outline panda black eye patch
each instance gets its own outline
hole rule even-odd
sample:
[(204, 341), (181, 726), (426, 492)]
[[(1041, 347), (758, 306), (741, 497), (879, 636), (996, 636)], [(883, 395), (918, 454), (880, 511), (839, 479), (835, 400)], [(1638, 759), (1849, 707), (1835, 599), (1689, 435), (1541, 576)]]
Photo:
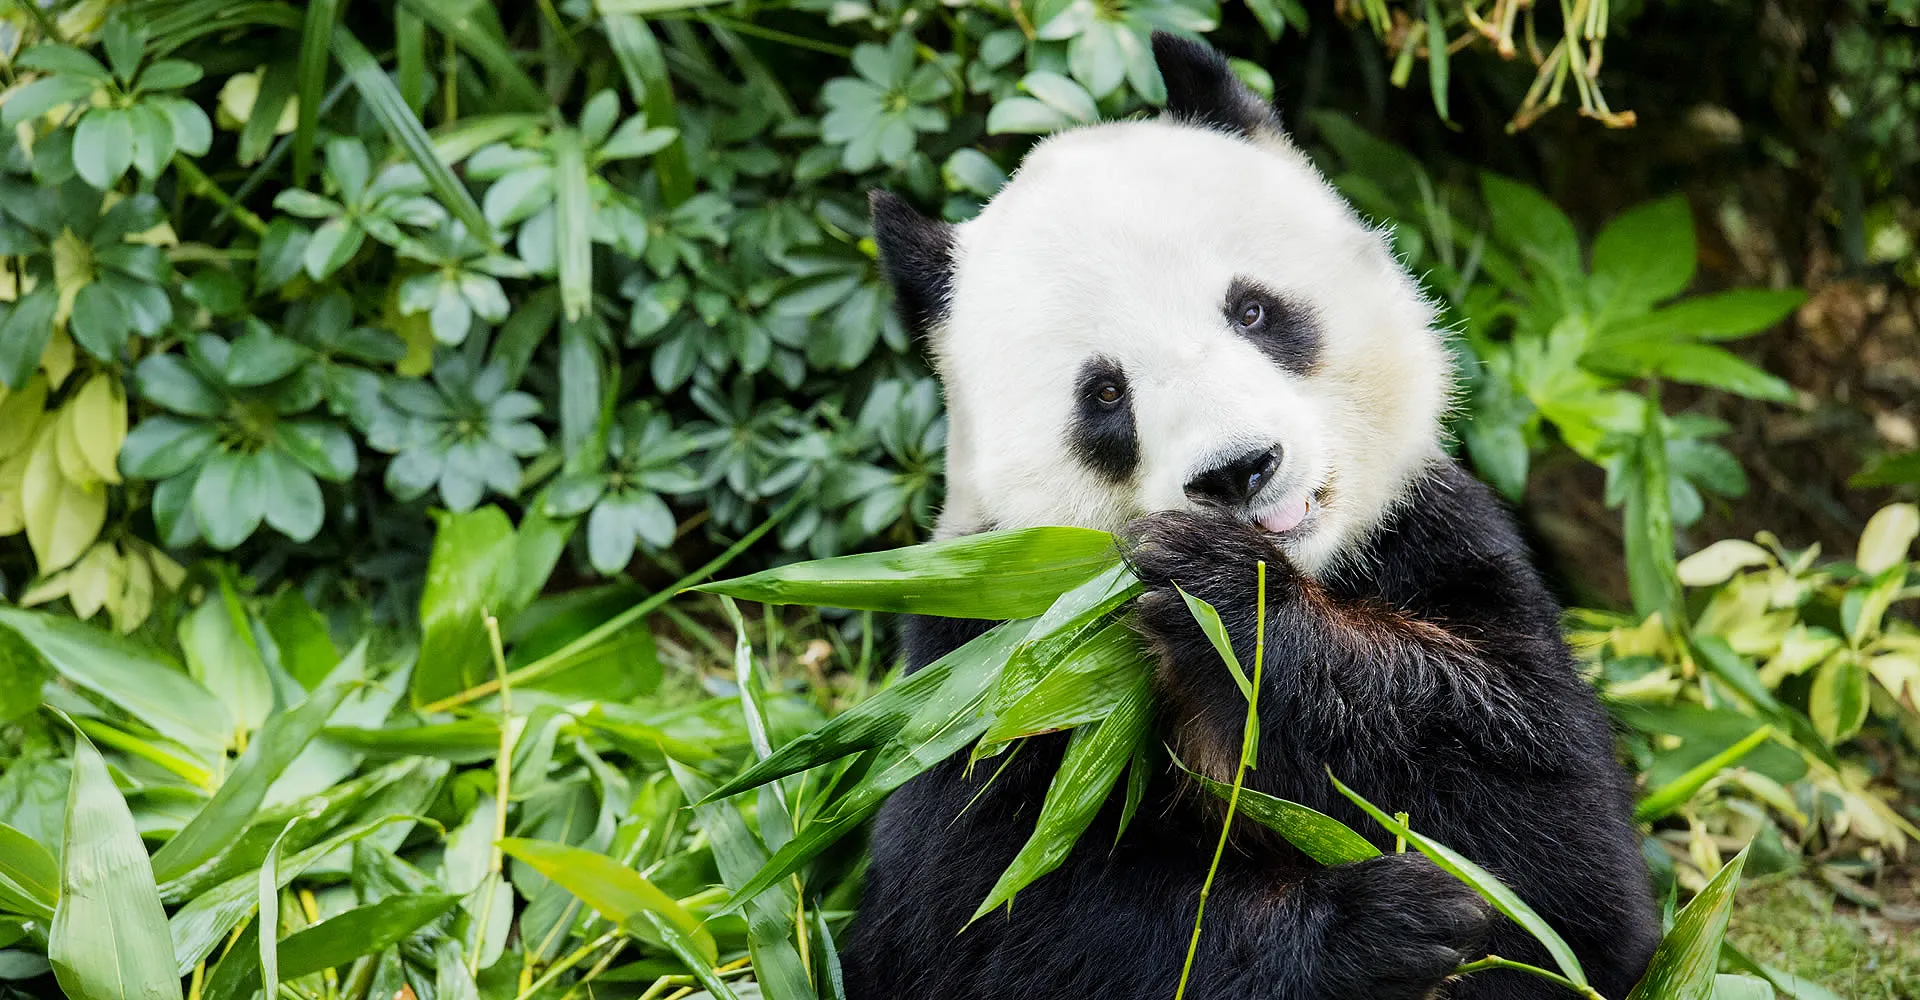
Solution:
[(1097, 356), (1089, 359), (1082, 365), (1075, 381), (1073, 411), (1069, 432), (1070, 446), (1077, 458), (1094, 472), (1111, 481), (1123, 481), (1131, 475), (1138, 461), (1139, 448), (1129, 385), (1125, 373), (1118, 363), (1109, 358)]
[(1319, 328), (1310, 308), (1294, 300), (1279, 295), (1246, 277), (1237, 277), (1230, 284), (1222, 307), (1225, 317), (1231, 329), (1247, 338), (1281, 368), (1299, 375), (1310, 374), (1318, 362), (1321, 346)]

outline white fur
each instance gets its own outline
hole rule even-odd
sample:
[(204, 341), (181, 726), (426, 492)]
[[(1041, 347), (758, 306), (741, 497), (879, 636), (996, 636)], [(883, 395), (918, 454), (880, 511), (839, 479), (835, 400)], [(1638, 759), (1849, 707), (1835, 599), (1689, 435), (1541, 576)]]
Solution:
[[(951, 307), (932, 340), (949, 407), (948, 500), (939, 533), (1058, 524), (1113, 530), (1142, 513), (1192, 507), (1183, 484), (1222, 458), (1280, 442), (1284, 465), (1256, 502), (1255, 515), (1326, 487), (1329, 502), (1282, 542), (1292, 562), (1310, 574), (1328, 566), (1384, 516), (1419, 469), (1439, 455), (1440, 420), (1450, 389), (1450, 363), (1428, 303), (1377, 232), (1366, 227), (1297, 150), (1278, 134), (1253, 140), (1165, 120), (1106, 123), (1057, 135), (1035, 148), (1014, 177), (976, 218), (957, 227)], [(1113, 485), (1076, 460), (1068, 442), (1077, 372), (1095, 354), (1115, 359), (1128, 375), (1141, 462), (1129, 482)], [(1286, 372), (1228, 326), (1223, 310), (1226, 289), (1238, 275), (1313, 307), (1321, 332), (1320, 365), (1309, 378)]]

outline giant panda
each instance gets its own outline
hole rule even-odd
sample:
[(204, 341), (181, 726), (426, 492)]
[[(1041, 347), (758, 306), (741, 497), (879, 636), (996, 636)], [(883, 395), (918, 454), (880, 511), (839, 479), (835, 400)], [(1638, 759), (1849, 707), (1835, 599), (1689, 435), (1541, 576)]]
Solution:
[[(1227, 781), (1238, 755), (1246, 702), (1179, 598), (1176, 585), (1219, 608), (1242, 662), (1252, 662), (1257, 561), (1269, 564), (1259, 758), (1248, 787), (1312, 806), (1365, 833), (1387, 853), (1367, 862), (1324, 868), (1251, 823), (1239, 823), (1211, 893), (1187, 996), (1215, 1000), (1549, 999), (1571, 995), (1540, 977), (1498, 970), (1449, 979), (1458, 965), (1491, 954), (1552, 967), (1534, 940), (1417, 852), (1394, 853), (1392, 838), (1331, 789), (1328, 772), (1503, 878), (1569, 942), (1598, 991), (1621, 1000), (1648, 965), (1660, 928), (1607, 718), (1561, 640), (1557, 609), (1502, 505), (1443, 450), (1452, 368), (1431, 306), (1378, 231), (1360, 221), (1211, 47), (1161, 34), (1152, 45), (1169, 96), (1164, 116), (1077, 128), (1042, 141), (977, 217), (956, 226), (929, 220), (884, 192), (871, 199), (879, 254), (906, 321), (928, 341), (949, 409), (948, 496), (937, 535), (1069, 524), (1115, 531), (1145, 588), (1136, 620), (1156, 655), (1157, 734), (1190, 768)], [(1118, 838), (1119, 791), (1060, 867), (969, 927), (968, 918), (1029, 835), (1065, 742), (1058, 735), (1034, 738), (1003, 770), (950, 758), (894, 793), (875, 819), (865, 896), (844, 947), (846, 989), (852, 999), (1173, 998), (1223, 810), (1168, 766)], [(918, 618), (906, 624), (908, 667), (923, 667), (992, 624)]]

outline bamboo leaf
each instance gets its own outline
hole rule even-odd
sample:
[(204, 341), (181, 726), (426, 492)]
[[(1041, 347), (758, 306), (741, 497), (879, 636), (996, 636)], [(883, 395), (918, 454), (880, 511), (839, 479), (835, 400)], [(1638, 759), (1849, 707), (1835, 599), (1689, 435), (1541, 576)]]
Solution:
[(970, 692), (988, 682), (1005, 658), (1026, 636), (1033, 623), (1021, 621), (1002, 624), (838, 716), (781, 747), (737, 777), (708, 793), (699, 804), (716, 801), (795, 773), (880, 747), (897, 737), (915, 717), (935, 706), (931, 711), (951, 710)]
[(485, 27), (472, 11), (478, 4), (470, 1), (463, 3), (446, 0), (401, 0), (401, 6), (451, 40), (492, 74), (495, 88), (513, 108), (530, 110), (544, 108), (550, 103), (545, 93), (518, 63), (503, 41)]
[[(602, 854), (567, 845), (519, 838), (508, 838), (499, 842), (499, 850), (529, 865), (541, 875), (560, 885), (607, 919), (630, 931), (670, 929), (710, 970), (718, 955), (715, 940), (699, 919), (635, 871)], [(644, 920), (648, 914), (661, 919), (656, 923)], [(670, 948), (674, 941), (665, 939)]]
[(1773, 728), (1763, 725), (1736, 743), (1685, 772), (1679, 777), (1644, 796), (1635, 807), (1635, 820), (1642, 822), (1650, 822), (1665, 816), (1684, 805), (1709, 781), (1726, 769), (1736, 764), (1749, 753), (1773, 736)]
[(62, 991), (73, 1000), (179, 1000), (181, 995), (167, 923), (149, 859), (128, 806), (115, 785), (103, 758), (86, 737), (76, 732), (64, 838), (61, 893), (47, 941), (48, 958)]
[(494, 243), (492, 232), (479, 206), (470, 193), (436, 152), (433, 142), (394, 84), (372, 55), (345, 26), (335, 27), (333, 38), (334, 53), (368, 109), (411, 162), (420, 169), (433, 193), (448, 210), (466, 226), (468, 233), (490, 246)]
[[(1362, 861), (1381, 855), (1380, 850), (1343, 823), (1310, 807), (1243, 787), (1240, 791), (1237, 810), (1272, 830), (1314, 860), (1328, 866)], [(1176, 758), (1174, 763), (1207, 790), (1224, 801), (1229, 801), (1232, 790), (1230, 785), (1192, 771)]]
[(320, 108), (329, 60), (327, 54), (344, 0), (310, 0), (306, 8), (296, 69), (297, 87), (297, 122), (293, 138), (293, 166), (292, 187), (305, 188), (312, 169)]
[(256, 922), (258, 929), (258, 951), (263, 997), (278, 997), (280, 985), (278, 954), (279, 888), (278, 873), (280, 849), (288, 834), (292, 832), (298, 820), (288, 822), (270, 848), (257, 875), (257, 899)]
[(1106, 718), (1075, 731), (1048, 789), (1032, 834), (969, 919), (969, 924), (1005, 903), (1011, 904), (1019, 891), (1060, 865), (1106, 801), (1145, 734), (1151, 714), (1150, 680), (1144, 671), (1131, 681)]
[(1151, 664), (1146, 651), (1131, 621), (1114, 619), (1059, 660), (1012, 704), (995, 710), (993, 720), (981, 738), (974, 758), (983, 758), (1016, 738), (1073, 728), (1103, 718), (1117, 710), (1150, 675)]
[(153, 870), (162, 882), (185, 878), (196, 868), (212, 860), (249, 825), (272, 784), (323, 727), (344, 698), (362, 678), (366, 645), (364, 641), (336, 667), (330, 679), (297, 707), (269, 720), (245, 751), (211, 800), (153, 857)]
[[(650, 27), (637, 15), (602, 12), (602, 26), (636, 103), (644, 108), (649, 127), (680, 129), (671, 80), (664, 56)], [(668, 206), (679, 206), (693, 194), (694, 178), (683, 139), (677, 138), (654, 156), (652, 163), (660, 179), (661, 192)]]
[(1541, 942), (1565, 977), (1582, 986), (1587, 985), (1587, 980), (1576, 956), (1559, 934), (1509, 887), (1475, 863), (1451, 849), (1428, 838), (1386, 813), (1330, 775), (1335, 788), (1392, 833), (1402, 838), (1442, 868), (1474, 889), (1498, 910)]
[(790, 565), (731, 580), (703, 585), (694, 589), (770, 604), (798, 604), (962, 618), (997, 619), (1025, 618), (1043, 614), (1059, 596), (1113, 565), (1119, 559), (1111, 534), (1079, 528), (1043, 527), (972, 535), (881, 552), (845, 556)]
[(44, 920), (53, 917), (60, 893), (61, 874), (58, 862), (46, 848), (12, 826), (0, 822), (0, 908)]
[(1728, 862), (1675, 918), (1674, 923), (1658, 947), (1644, 977), (1629, 994), (1626, 1000), (1706, 1000), (1712, 994), (1719, 956), (1739, 881), (1750, 847)]
[(55, 671), (77, 687), (116, 706), (165, 737), (194, 752), (204, 763), (218, 758), (233, 727), (228, 711), (212, 694), (181, 671), (180, 667), (158, 652), (73, 619), (0, 606), (0, 628), (9, 629), (34, 648)]
[[(558, 278), (564, 317), (575, 324), (585, 318), (592, 304), (592, 266), (590, 178), (580, 132), (571, 128), (559, 128), (552, 133), (549, 143), (553, 156), (556, 211), (555, 231)], [(597, 393), (587, 398), (588, 403), (597, 403)]]

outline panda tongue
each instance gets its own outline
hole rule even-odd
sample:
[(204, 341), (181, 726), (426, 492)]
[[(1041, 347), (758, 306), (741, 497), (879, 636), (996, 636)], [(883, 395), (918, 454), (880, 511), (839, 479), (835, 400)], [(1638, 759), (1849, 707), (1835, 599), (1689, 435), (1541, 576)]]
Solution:
[(1296, 527), (1305, 517), (1308, 511), (1308, 503), (1306, 497), (1302, 496), (1270, 511), (1259, 519), (1260, 526), (1271, 533), (1282, 534)]

